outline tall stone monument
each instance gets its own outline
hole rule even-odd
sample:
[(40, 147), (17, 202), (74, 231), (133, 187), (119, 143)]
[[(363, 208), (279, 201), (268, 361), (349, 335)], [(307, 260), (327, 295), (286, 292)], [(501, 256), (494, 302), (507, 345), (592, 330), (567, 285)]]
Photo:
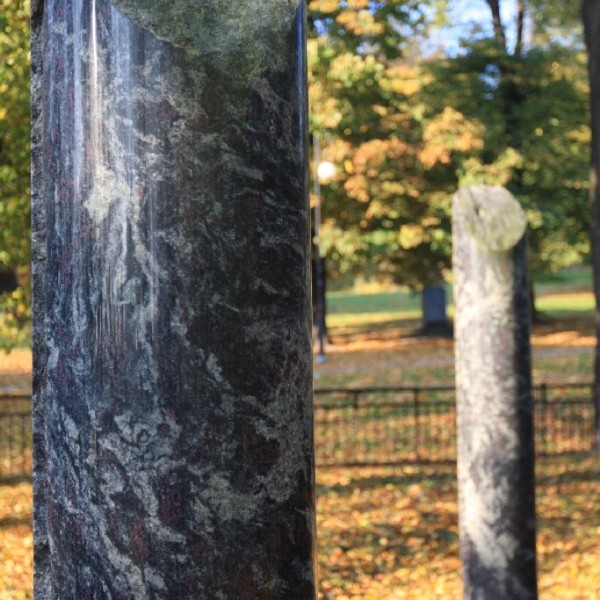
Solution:
[(535, 501), (533, 407), (531, 385), (530, 320), (526, 225), (526, 216), (518, 203), (504, 187), (474, 186), (459, 190), (453, 201), (453, 261), (455, 316), (460, 546), (463, 565), (464, 598), (472, 600), (529, 600), (537, 598), (535, 536)]
[(32, 0), (34, 363), (35, 600), (232, 599), (314, 599), (314, 491), (309, 254), (310, 233), (307, 188), (305, 9), (303, 0), (153, 0)]

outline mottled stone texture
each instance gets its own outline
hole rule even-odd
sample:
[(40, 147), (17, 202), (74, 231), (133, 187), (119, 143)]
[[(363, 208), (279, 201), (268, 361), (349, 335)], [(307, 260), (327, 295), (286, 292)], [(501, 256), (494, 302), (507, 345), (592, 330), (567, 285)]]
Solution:
[(33, 181), (35, 421), (35, 592), (37, 600), (314, 599), (314, 491), (309, 254), (310, 229), (307, 197), (304, 5), (299, 0), (181, 1), (47, 0), (33, 3)]
[(529, 295), (525, 216), (517, 201), (501, 187), (474, 186), (462, 189), (455, 195), (453, 209), (453, 259), (455, 315), (460, 544), (463, 564), (464, 598), (476, 600), (523, 600), (536, 598), (534, 443), (532, 413)]

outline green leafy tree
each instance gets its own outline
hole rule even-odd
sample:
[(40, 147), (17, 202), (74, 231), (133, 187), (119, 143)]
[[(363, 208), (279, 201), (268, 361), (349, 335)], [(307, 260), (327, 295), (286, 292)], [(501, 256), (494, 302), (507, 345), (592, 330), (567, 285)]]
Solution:
[[(323, 189), (324, 197), (322, 238), (332, 270), (328, 271), (333, 278), (351, 277), (359, 273), (371, 277), (381, 276), (414, 286), (426, 283), (428, 272), (435, 281), (448, 262), (448, 212), (432, 206), (428, 196), (432, 189), (419, 163), (422, 106), (417, 96), (420, 85), (418, 71), (407, 57), (412, 51), (412, 38), (425, 30), (428, 22), (421, 3), (404, 0), (379, 3), (356, 0), (341, 2), (330, 0), (313, 0), (309, 5), (312, 17), (313, 35), (309, 42), (311, 129), (326, 141), (323, 157), (338, 164), (339, 178)], [(425, 224), (426, 233), (420, 237), (427, 243), (418, 243), (414, 223)], [(429, 251), (419, 252), (426, 245)]]
[[(323, 154), (338, 165), (339, 179), (325, 188), (323, 237), (333, 278), (361, 273), (369, 277), (382, 276), (418, 289), (435, 282), (450, 268), (450, 201), (458, 185), (481, 182), (505, 185), (525, 204), (530, 221), (534, 272), (539, 274), (579, 260), (588, 253), (585, 150), (590, 130), (585, 124), (586, 92), (582, 47), (576, 43), (578, 31), (567, 8), (545, 18), (543, 9), (561, 0), (519, 0), (512, 29), (500, 19), (500, 2), (491, 0), (487, 28), (480, 23), (455, 57), (439, 53), (425, 59), (419, 37), (445, 9), (447, 2), (437, 2), (438, 12), (419, 12), (419, 7), (408, 2), (385, 3), (386, 9), (398, 11), (391, 27), (389, 14), (379, 15), (373, 2), (314, 1), (309, 4), (313, 11), (314, 37), (308, 42), (311, 83), (311, 128), (329, 141)], [(530, 18), (529, 36), (525, 35), (526, 14)], [(550, 43), (559, 30), (561, 43)]]
[[(29, 263), (30, 259), (29, 230), (30, 165), (29, 152), (29, 0), (3, 0), (0, 5), (0, 272), (9, 283), (7, 290), (0, 294), (0, 347), (8, 348), (20, 340), (29, 323), (30, 311)], [(16, 279), (16, 290), (10, 284), (13, 274)]]
[[(425, 118), (434, 119), (450, 106), (481, 129), (481, 144), (467, 157), (455, 154), (443, 166), (439, 161), (435, 168), (439, 171), (446, 167), (446, 178), (456, 177), (456, 184), (490, 183), (507, 186), (525, 206), (529, 218), (532, 272), (539, 275), (582, 260), (589, 255), (588, 214), (586, 197), (587, 167), (584, 157), (589, 138), (589, 129), (586, 124), (587, 88), (585, 81), (585, 60), (581, 43), (581, 32), (570, 4), (557, 0), (519, 0), (515, 3), (514, 22), (503, 22), (500, 0), (486, 0), (490, 10), (488, 27), (474, 31), (457, 55), (431, 59), (423, 67), (432, 75), (424, 90), (426, 102), (434, 111)], [(524, 35), (529, 15), (529, 36)]]
[(588, 254), (587, 166), (584, 158), (589, 140), (589, 129), (586, 124), (586, 87), (582, 76), (586, 70), (582, 52), (559, 46), (522, 50), (518, 56), (507, 53), (497, 45), (497, 40), (482, 39), (470, 43), (465, 54), (430, 63), (431, 82), (426, 91), (434, 119), (450, 106), (479, 128), (481, 135), (481, 145), (467, 156), (455, 154), (445, 165), (439, 162), (432, 168), (445, 169), (447, 179), (455, 177), (457, 184), (469, 185), (478, 182), (503, 185), (509, 188), (525, 206), (529, 218), (532, 267), (534, 274), (542, 274), (579, 261)]

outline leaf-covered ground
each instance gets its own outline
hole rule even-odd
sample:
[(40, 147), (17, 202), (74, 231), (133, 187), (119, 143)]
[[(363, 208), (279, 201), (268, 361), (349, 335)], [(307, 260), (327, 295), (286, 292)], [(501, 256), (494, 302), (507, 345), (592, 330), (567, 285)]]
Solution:
[(32, 361), (31, 350), (20, 348), (11, 351), (8, 355), (0, 349), (0, 390), (13, 392), (28, 391), (31, 389), (31, 377)]
[[(322, 598), (340, 600), (345, 598), (406, 599), (461, 598), (462, 588), (458, 555), (458, 532), (455, 473), (453, 466), (416, 466), (324, 470), (319, 473), (318, 505), (320, 587)], [(538, 464), (538, 555), (540, 598), (544, 600), (597, 600), (600, 577), (600, 466), (593, 458), (578, 457), (546, 459)]]
[(33, 538), (31, 525), (32, 507), (32, 489), (30, 483), (19, 483), (21, 484), (0, 486), (0, 600), (17, 600), (32, 598), (32, 577), (33, 567), (32, 552)]
[[(455, 471), (452, 465), (427, 466), (407, 465), (394, 467), (319, 469), (318, 474), (319, 593), (322, 600), (342, 600), (350, 598), (397, 599), (459, 598), (462, 592), (459, 562)], [(600, 463), (585, 455), (567, 456), (538, 462), (538, 552), (540, 599), (545, 600), (597, 600), (600, 577)], [(377, 384), (384, 385), (451, 383), (453, 378), (452, 341), (400, 336), (398, 330), (391, 326), (375, 332), (335, 329), (338, 343), (324, 364), (316, 365), (316, 386)], [(24, 483), (0, 487), (0, 600), (31, 598), (32, 557), (31, 484)], [(538, 326), (534, 332), (534, 374), (537, 381), (591, 380), (594, 337), (592, 320), (584, 319)], [(30, 353), (22, 350), (0, 359), (0, 384), (14, 389), (28, 387), (30, 368)]]
[[(462, 594), (459, 557), (455, 474), (453, 465), (427, 466), (411, 465), (394, 467), (341, 469), (323, 469), (318, 472), (319, 596), (324, 600), (365, 599), (406, 599), (458, 598)], [(544, 600), (594, 600), (598, 598), (598, 582), (600, 578), (600, 463), (583, 455), (542, 460), (538, 466), (538, 554), (540, 598)], [(31, 506), (31, 485), (24, 483), (0, 488), (0, 600), (31, 598), (32, 557)]]

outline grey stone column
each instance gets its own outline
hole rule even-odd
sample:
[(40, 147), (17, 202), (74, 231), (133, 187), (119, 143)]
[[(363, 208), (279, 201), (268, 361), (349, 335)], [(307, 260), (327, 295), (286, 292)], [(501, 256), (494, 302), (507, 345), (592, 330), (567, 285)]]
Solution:
[(314, 490), (309, 252), (310, 222), (307, 195), (305, 8), (302, 0), (202, 0), (47, 0), (33, 2), (33, 178), (35, 323), (34, 480), (35, 595), (37, 600), (314, 599)]
[(535, 505), (533, 412), (531, 380), (530, 324), (526, 224), (526, 218), (517, 201), (502, 187), (474, 186), (459, 190), (454, 199), (453, 212), (453, 259), (455, 314), (460, 545), (463, 564), (464, 598), (476, 600), (522, 600), (536, 598)]

